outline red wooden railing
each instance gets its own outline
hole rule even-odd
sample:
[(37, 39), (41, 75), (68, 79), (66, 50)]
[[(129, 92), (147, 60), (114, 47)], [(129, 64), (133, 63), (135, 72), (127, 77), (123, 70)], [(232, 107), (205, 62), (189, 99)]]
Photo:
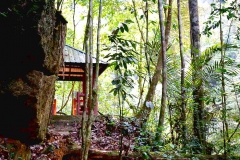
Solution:
[[(85, 104), (84, 99), (85, 101), (85, 94), (83, 93), (77, 92), (76, 96), (77, 97), (73, 99), (72, 102), (72, 115), (82, 115), (84, 106)], [(54, 99), (52, 109), (52, 115), (56, 115), (57, 110), (56, 99)], [(95, 106), (94, 109), (94, 115), (97, 115), (98, 113), (98, 107), (97, 103), (98, 104), (97, 102)], [(89, 114), (89, 107), (86, 112), (86, 114)]]

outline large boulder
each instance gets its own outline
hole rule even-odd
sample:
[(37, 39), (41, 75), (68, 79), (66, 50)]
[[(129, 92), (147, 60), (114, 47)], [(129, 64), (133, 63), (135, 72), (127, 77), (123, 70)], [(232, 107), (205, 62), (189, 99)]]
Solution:
[(62, 63), (62, 54), (65, 44), (66, 22), (59, 12), (54, 9), (54, 0), (4, 0), (0, 2), (0, 56), (0, 135), (19, 140), (24, 143), (29, 144), (39, 143), (45, 137), (53, 100), (55, 90), (54, 88), (55, 82), (59, 68)]

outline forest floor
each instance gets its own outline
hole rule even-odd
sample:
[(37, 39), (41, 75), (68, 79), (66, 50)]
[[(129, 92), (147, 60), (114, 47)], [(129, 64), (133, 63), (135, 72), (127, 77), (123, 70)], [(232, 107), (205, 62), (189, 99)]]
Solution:
[[(120, 138), (121, 132), (123, 135), (122, 146), (124, 155), (127, 156), (129, 152), (132, 152), (135, 148), (136, 141), (135, 137), (140, 136), (139, 123), (134, 119), (129, 118), (124, 120), (123, 122), (120, 122), (115, 118), (111, 116), (97, 116), (92, 126), (92, 136), (91, 143), (92, 141), (90, 152), (91, 159), (103, 159), (104, 155), (107, 160), (110, 153), (112, 159), (118, 158), (118, 154), (120, 146)], [(48, 127), (48, 132), (44, 141), (39, 144), (30, 146), (31, 154), (31, 160), (51, 160), (74, 159), (70, 156), (76, 154), (79, 158), (81, 147), (81, 139), (79, 138), (81, 125), (81, 117), (71, 116), (56, 116), (51, 119), (50, 125)], [(5, 144), (4, 139), (0, 139), (0, 160), (11, 159), (14, 155), (11, 146)], [(100, 156), (99, 154), (104, 154)]]
[[(116, 118), (112, 116), (97, 116), (92, 126), (92, 130), (91, 147), (89, 153), (89, 160), (119, 160), (120, 139), (122, 133), (122, 139), (123, 159), (128, 160), (156, 159), (173, 159), (184, 160), (191, 159), (192, 155), (184, 158), (182, 156), (178, 151), (173, 148), (162, 152), (157, 151), (149, 147), (151, 146), (150, 137), (151, 135), (147, 133), (140, 130), (140, 124), (138, 120), (134, 118), (126, 118), (121, 122)], [(31, 160), (80, 160), (81, 150), (81, 138), (79, 138), (81, 125), (81, 117), (73, 116), (52, 116), (50, 124), (48, 127), (48, 132), (44, 141), (39, 144), (30, 146), (31, 154)], [(16, 148), (13, 144), (6, 144), (3, 138), (0, 138), (0, 160), (9, 160), (13, 159)], [(198, 155), (197, 159), (215, 160), (222, 159), (222, 156), (216, 156)], [(149, 150), (154, 152), (140, 152), (139, 147), (140, 146), (144, 149)], [(239, 157), (233, 158), (230, 159), (240, 159)]]
[[(81, 148), (81, 139), (79, 138), (81, 125), (80, 120), (81, 122), (81, 117), (61, 116), (53, 118), (49, 127), (49, 131), (44, 142), (38, 145), (30, 146), (32, 152), (31, 159), (34, 160), (39, 160), (44, 158), (48, 158), (52, 160), (60, 160), (64, 155), (69, 154), (73, 154)], [(139, 135), (138, 129), (138, 125), (135, 120), (128, 119), (121, 123), (117, 119), (110, 116), (98, 116), (94, 122), (92, 126), (92, 131), (91, 148), (90, 148), (92, 152), (97, 151), (119, 151), (121, 130), (123, 133), (123, 150), (125, 150), (125, 155), (129, 152), (133, 151), (135, 144), (135, 137)]]

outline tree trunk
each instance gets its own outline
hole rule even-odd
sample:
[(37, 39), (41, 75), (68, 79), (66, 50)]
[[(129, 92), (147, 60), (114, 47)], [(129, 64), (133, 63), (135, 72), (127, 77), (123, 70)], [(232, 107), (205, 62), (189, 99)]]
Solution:
[(179, 39), (180, 57), (181, 57), (181, 127), (182, 125), (181, 134), (183, 148), (185, 147), (186, 143), (186, 134), (187, 130), (186, 125), (186, 105), (185, 85), (184, 86), (185, 80), (185, 65), (183, 51), (182, 33), (182, 28), (181, 13), (181, 9), (180, 0), (177, 0), (178, 15), (178, 19)]
[(72, 45), (74, 48), (75, 44), (76, 30), (76, 24), (75, 20), (76, 6), (76, 2), (77, 4), (76, 0), (73, 0), (73, 18), (72, 16), (73, 20), (73, 34)]
[(93, 1), (91, 0), (89, 0), (89, 11), (90, 19), (89, 28), (89, 53), (90, 54), (86, 55), (90, 57), (89, 62), (90, 62), (89, 65), (89, 88), (88, 103), (87, 108), (90, 108), (85, 111), (88, 111), (88, 117), (86, 126), (86, 130), (84, 150), (84, 156), (83, 160), (87, 160), (88, 158), (88, 151), (90, 147), (91, 143), (91, 126), (93, 119), (92, 121), (93, 115), (93, 108), (94, 108), (92, 103), (93, 89), (93, 64), (92, 60), (93, 48), (93, 9)]
[(82, 120), (81, 136), (82, 140), (82, 149), (81, 147), (82, 153), (81, 158), (82, 160), (86, 160), (88, 155), (88, 153), (86, 153), (86, 142), (89, 137), (87, 137), (87, 131), (86, 112), (88, 107), (89, 85), (89, 48), (90, 50), (89, 45), (88, 41), (89, 41), (90, 19), (90, 11), (89, 9), (88, 15), (86, 28), (85, 32), (84, 43), (84, 48), (86, 53), (85, 60), (85, 89), (84, 94), (85, 92), (84, 104)]
[[(194, 105), (193, 112), (193, 127), (194, 135), (198, 140), (203, 149), (205, 145), (205, 134), (203, 114), (203, 109), (204, 105), (203, 100), (203, 95), (202, 78), (201, 74), (202, 69), (199, 64), (199, 58), (201, 54), (200, 47), (200, 35), (199, 27), (198, 6), (198, 0), (189, 0), (189, 4), (190, 24), (191, 46), (191, 53), (192, 59), (193, 73), (192, 77), (193, 81), (193, 101)], [(204, 152), (204, 149), (200, 151), (200, 147), (195, 150), (199, 152)]]
[(156, 139), (158, 141), (160, 140), (163, 129), (165, 113), (166, 104), (167, 94), (167, 73), (166, 56), (166, 45), (165, 36), (164, 25), (163, 12), (162, 7), (163, 9), (162, 1), (160, 0), (158, 0), (158, 7), (159, 15), (159, 19), (161, 34), (161, 41), (162, 59), (162, 93), (161, 104), (161, 108), (160, 113), (158, 126), (157, 130)]
[(148, 5), (148, 1), (146, 1), (145, 6), (145, 10), (144, 14), (145, 12), (146, 24), (146, 37), (145, 48), (145, 52), (144, 50), (147, 64), (147, 69), (148, 73), (149, 83), (151, 83), (151, 79), (150, 66), (150, 62), (148, 56), (149, 52), (148, 50), (149, 36), (149, 32), (148, 34), (149, 30), (149, 17), (148, 12), (149, 14), (148, 7), (149, 9)]
[(145, 12), (144, 12), (146, 20), (146, 37), (144, 37), (144, 33), (141, 27), (140, 28), (140, 24), (137, 16), (136, 5), (135, 0), (132, 0), (133, 7), (134, 9), (134, 13), (135, 19), (137, 23), (139, 32), (140, 32), (141, 36), (141, 40), (143, 41), (144, 45), (144, 52), (147, 65), (147, 69), (148, 75), (149, 83), (151, 83), (150, 65), (148, 54), (148, 18), (149, 20), (148, 15), (148, 1), (146, 1)]
[[(88, 118), (87, 122), (85, 122), (85, 116), (82, 117), (84, 121), (81, 123), (88, 123), (86, 124), (85, 124), (83, 130), (85, 130), (82, 140), (83, 138), (83, 146), (82, 150), (83, 152), (82, 156), (82, 160), (87, 160), (88, 158), (88, 153), (90, 148), (91, 142), (91, 127), (94, 120), (94, 108), (96, 104), (97, 106), (97, 101), (98, 95), (97, 97), (98, 85), (99, 66), (100, 46), (100, 32), (101, 24), (102, 4), (102, 0), (100, 0), (99, 5), (99, 14), (98, 21), (97, 40), (97, 50), (96, 61), (96, 65), (95, 80), (93, 77), (93, 64), (92, 60), (93, 48), (93, 1), (91, 0), (89, 2), (89, 25), (87, 25), (88, 29), (88, 33), (85, 33), (89, 35), (89, 43), (88, 47), (87, 45), (85, 46), (89, 48), (90, 52), (90, 63), (88, 85), (89, 83), (89, 94), (88, 103), (85, 107), (84, 115), (86, 114), (86, 108), (88, 105), (90, 109), (88, 113)], [(93, 82), (94, 79), (94, 84)]]
[[(143, 105), (140, 110), (136, 115), (136, 117), (141, 118), (143, 119), (143, 123), (145, 123), (147, 121), (151, 111), (151, 108), (146, 106), (146, 102), (153, 102), (153, 99), (155, 95), (155, 90), (162, 72), (162, 50), (161, 50), (159, 55), (158, 58), (156, 69), (155, 71), (151, 82), (144, 102)], [(172, 18), (172, 0), (169, 0), (168, 16), (167, 19), (165, 34), (165, 46), (168, 46), (168, 41), (170, 34)]]
[(169, 114), (168, 112), (169, 116), (169, 123), (170, 127), (171, 141), (172, 144), (177, 144), (175, 143), (174, 130), (173, 123), (172, 112), (173, 108), (172, 104), (168, 104)]
[(62, 5), (64, 0), (57, 0), (57, 8), (56, 6), (57, 11), (63, 10), (62, 9)]
[[(225, 157), (227, 157), (228, 151), (227, 147), (228, 147), (227, 139), (229, 139), (228, 130), (227, 116), (226, 99), (225, 82), (225, 76), (223, 71), (225, 68), (225, 52), (223, 46), (223, 38), (222, 21), (222, 13), (220, 12), (220, 35), (221, 53), (221, 70), (222, 68), (221, 77), (221, 83), (222, 89), (221, 93), (222, 103), (222, 115), (223, 119), (222, 124), (223, 122), (223, 145), (224, 153)], [(218, 2), (220, 3), (220, 10), (222, 9), (222, 2)]]

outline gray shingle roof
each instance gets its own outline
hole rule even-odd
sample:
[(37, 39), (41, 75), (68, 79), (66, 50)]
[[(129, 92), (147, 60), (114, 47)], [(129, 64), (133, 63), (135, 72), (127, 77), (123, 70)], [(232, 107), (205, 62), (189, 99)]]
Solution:
[[(65, 45), (64, 51), (63, 54), (64, 62), (67, 63), (85, 63), (85, 58), (86, 54), (82, 51), (72, 47), (68, 45)], [(96, 58), (94, 57), (92, 57), (92, 62), (95, 63), (96, 63)], [(107, 64), (107, 63), (101, 60), (98, 62), (101, 64)]]
[[(60, 67), (58, 75), (58, 80), (71, 81), (82, 81), (84, 80), (85, 64), (85, 58), (86, 54), (82, 51), (72, 47), (68, 45), (65, 45), (63, 53), (64, 64), (65, 65)], [(99, 66), (99, 75), (104, 72), (108, 65), (109, 64), (105, 62), (101, 60), (100, 59)], [(96, 61), (96, 57), (92, 57), (93, 67), (93, 72), (95, 72)]]

